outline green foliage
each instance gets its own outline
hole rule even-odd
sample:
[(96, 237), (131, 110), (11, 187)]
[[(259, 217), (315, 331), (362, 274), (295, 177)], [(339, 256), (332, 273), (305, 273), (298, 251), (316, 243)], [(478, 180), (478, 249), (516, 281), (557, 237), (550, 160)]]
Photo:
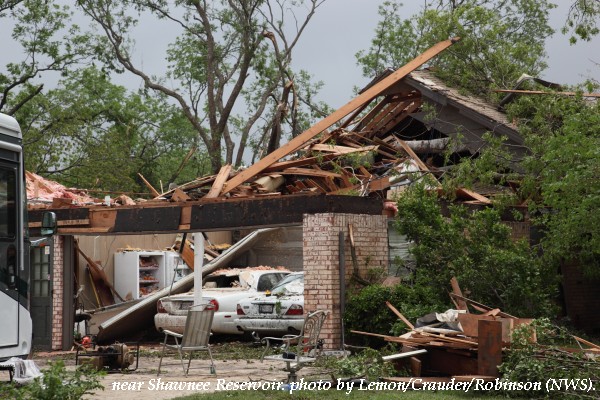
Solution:
[(597, 0), (572, 0), (568, 16), (562, 31), (564, 34), (571, 33), (570, 40), (571, 44), (575, 44), (580, 39), (585, 41), (589, 41), (600, 32), (597, 21), (600, 14), (600, 2)]
[(80, 67), (82, 63), (90, 59), (94, 54), (89, 35), (82, 33), (77, 25), (69, 23), (73, 15), (68, 7), (57, 1), (46, 1), (24, 0), (26, 1), (2, 2), (0, 9), (0, 21), (12, 30), (10, 39), (17, 48), (4, 58), (12, 61), (0, 66), (0, 111), (14, 116), (22, 106), (40, 94), (44, 86), (42, 78), (50, 76), (65, 76), (71, 71)]
[(435, 58), (430, 66), (435, 68), (435, 72), (451, 85), (465, 89), (475, 94), (489, 95), (489, 89), (510, 87), (524, 73), (535, 75), (545, 69), (545, 41), (553, 32), (548, 23), (548, 11), (555, 6), (548, 1), (520, 0), (501, 1), (497, 0), (473, 0), (457, 1), (440, 0), (427, 3), (419, 14), (404, 18), (401, 4), (395, 1), (386, 1), (378, 10), (381, 17), (369, 50), (358, 52), (357, 58), (365, 76), (372, 77), (386, 67), (398, 68), (434, 44), (450, 37), (461, 37), (461, 41)]
[(596, 275), (600, 274), (600, 216), (597, 211), (600, 207), (600, 183), (597, 178), (600, 171), (600, 103), (588, 101), (581, 97), (545, 96), (540, 99), (522, 98), (510, 107), (511, 114), (519, 119), (522, 133), (532, 151), (530, 156), (526, 158), (524, 165), (528, 173), (523, 183), (521, 197), (529, 199), (530, 209), (538, 224), (544, 227), (544, 236), (542, 240), (544, 262), (556, 265), (562, 261), (579, 263), (587, 271)]
[(415, 243), (411, 250), (417, 264), (414, 280), (418, 286), (428, 287), (440, 302), (447, 298), (447, 289), (450, 279), (455, 275), (464, 292), (473, 299), (516, 315), (531, 317), (549, 315), (553, 309), (551, 300), (556, 292), (555, 271), (547, 269), (537, 256), (536, 250), (521, 240), (512, 240), (509, 226), (502, 224), (500, 210), (493, 208), (485, 208), (471, 212), (459, 205), (449, 205), (449, 216), (443, 216), (437, 192), (426, 190), (422, 185), (412, 185), (398, 200), (397, 229)]
[(32, 383), (21, 387), (12, 386), (9, 390), (12, 397), (18, 400), (75, 400), (80, 399), (87, 394), (91, 394), (94, 389), (104, 389), (100, 382), (100, 378), (105, 373), (96, 371), (92, 368), (79, 367), (72, 372), (67, 371), (62, 360), (58, 360), (50, 364), (48, 369), (42, 371), (44, 375), (40, 378), (36, 378)]
[(127, 93), (125, 88), (111, 83), (105, 73), (93, 67), (74, 72), (59, 82), (58, 87), (40, 95), (25, 104), (18, 113), (17, 118), (24, 129), (23, 133), (26, 152), (26, 169), (57, 180), (69, 186), (112, 191), (148, 192), (138, 176), (138, 172), (145, 176), (154, 186), (160, 188), (160, 179), (166, 185), (171, 181), (187, 182), (202, 174), (210, 171), (205, 160), (197, 154), (178, 172), (179, 167), (186, 154), (197, 140), (196, 133), (177, 108), (167, 102), (165, 96), (151, 96), (142, 92), (135, 94)]
[[(577, 348), (571, 335), (563, 328), (552, 325), (548, 319), (537, 319), (530, 325), (522, 325), (516, 328), (513, 332), (511, 345), (503, 359), (502, 363), (499, 368), (503, 378), (512, 382), (546, 382), (548, 378), (559, 379), (578, 379), (585, 380), (592, 379), (597, 381), (600, 376), (600, 363), (587, 357), (581, 353), (564, 351), (565, 347)], [(585, 393), (579, 393), (571, 388), (563, 388), (563, 390), (552, 392), (552, 397), (569, 398), (579, 395), (585, 397)], [(550, 395), (542, 384), (542, 390), (537, 393), (506, 392), (511, 396), (534, 396)], [(537, 342), (532, 342), (531, 337), (535, 331)]]
[[(284, 0), (275, 2), (260, 0), (194, 2), (153, 0), (131, 1), (97, 0), (78, 0), (77, 5), (93, 22), (101, 34), (96, 37), (99, 58), (113, 70), (124, 71), (138, 77), (146, 88), (169, 97), (179, 108), (207, 150), (213, 172), (217, 173), (223, 162), (238, 166), (242, 164), (244, 153), (248, 145), (258, 153), (264, 150), (271, 135), (276, 143), (282, 136), (284, 128), (290, 136), (296, 135), (311, 121), (318, 104), (312, 99), (321, 83), (312, 84), (310, 77), (305, 71), (294, 71), (291, 66), (292, 51), (321, 2), (316, 0)], [(177, 38), (168, 47), (164, 56), (168, 63), (166, 72), (161, 76), (150, 76), (133, 56), (133, 32), (141, 19), (156, 22), (157, 28), (176, 32)], [(296, 29), (288, 29), (285, 22), (289, 18), (296, 23)], [(290, 94), (285, 89), (288, 82), (294, 83)]]
[(333, 375), (336, 379), (351, 378), (364, 378), (370, 381), (376, 381), (384, 377), (393, 376), (395, 371), (393, 367), (390, 363), (383, 361), (381, 354), (376, 350), (367, 348), (358, 354), (335, 360), (327, 366), (334, 369)]
[(413, 321), (422, 316), (434, 311), (447, 310), (448, 306), (448, 297), (444, 302), (437, 300), (439, 298), (431, 288), (426, 286), (419, 286), (399, 285), (392, 287), (384, 287), (380, 285), (370, 285), (349, 296), (345, 307), (344, 320), (345, 329), (349, 332), (346, 335), (347, 342), (375, 347), (382, 347), (385, 343), (380, 339), (368, 336), (350, 334), (349, 330), (355, 330), (388, 335), (398, 335), (405, 332), (407, 328), (386, 306), (386, 300), (392, 304), (410, 320)]

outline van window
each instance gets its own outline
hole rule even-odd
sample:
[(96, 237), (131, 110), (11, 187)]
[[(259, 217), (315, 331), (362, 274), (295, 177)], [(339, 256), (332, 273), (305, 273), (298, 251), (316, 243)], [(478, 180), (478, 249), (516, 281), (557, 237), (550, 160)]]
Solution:
[(14, 239), (16, 234), (17, 204), (17, 198), (16, 173), (15, 169), (11, 169), (0, 166), (0, 239)]

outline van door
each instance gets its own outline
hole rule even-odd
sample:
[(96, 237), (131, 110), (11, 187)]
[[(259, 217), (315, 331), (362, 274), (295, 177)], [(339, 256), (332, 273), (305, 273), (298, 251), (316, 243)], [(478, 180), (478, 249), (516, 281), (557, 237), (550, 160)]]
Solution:
[(18, 229), (17, 219), (18, 211), (17, 166), (9, 163), (0, 162), (0, 319), (2, 326), (0, 330), (0, 348), (17, 346), (19, 339), (19, 301), (18, 286), (19, 282)]

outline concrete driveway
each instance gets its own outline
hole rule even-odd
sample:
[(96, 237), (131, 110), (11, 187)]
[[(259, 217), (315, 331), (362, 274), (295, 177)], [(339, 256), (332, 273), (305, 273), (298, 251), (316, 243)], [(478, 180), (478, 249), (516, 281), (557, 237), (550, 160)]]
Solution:
[[(157, 372), (159, 361), (159, 346), (150, 347), (144, 346), (137, 370), (124, 373), (120, 372), (109, 373), (102, 378), (102, 384), (105, 390), (98, 390), (85, 398), (90, 399), (135, 400), (133, 399), (154, 400), (171, 399), (191, 394), (233, 390), (249, 390), (265, 388), (275, 389), (285, 381), (288, 373), (281, 371), (283, 363), (272, 361), (266, 361), (261, 363), (259, 359), (227, 360), (215, 359), (216, 374), (210, 374), (210, 363), (205, 352), (196, 353), (202, 358), (192, 360), (189, 376), (185, 376), (178, 358), (174, 356), (164, 357), (161, 373), (157, 378)], [(56, 352), (52, 353), (38, 353), (33, 357), (40, 369), (44, 369), (49, 362), (58, 358), (64, 359), (68, 369), (75, 369), (74, 352)], [(300, 378), (315, 380), (320, 378), (317, 368), (305, 368), (298, 373)]]

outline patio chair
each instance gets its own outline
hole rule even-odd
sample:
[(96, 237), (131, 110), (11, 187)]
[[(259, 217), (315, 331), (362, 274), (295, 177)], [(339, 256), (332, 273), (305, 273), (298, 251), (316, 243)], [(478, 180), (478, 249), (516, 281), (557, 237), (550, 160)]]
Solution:
[[(273, 337), (266, 337), (262, 339), (262, 343), (266, 343), (266, 347), (261, 357), (261, 362), (265, 360), (271, 360), (283, 362), (285, 365), (283, 371), (288, 372), (287, 383), (297, 382), (297, 372), (305, 366), (316, 361), (322, 349), (323, 340), (319, 338), (322, 326), (328, 314), (326, 311), (320, 310), (306, 315), (303, 327), (299, 335), (285, 335), (281, 338)], [(280, 354), (266, 355), (277, 343), (282, 343), (282, 348), (283, 352)]]
[[(184, 330), (182, 335), (168, 330), (163, 331), (165, 335), (162, 352), (158, 368), (157, 377), (160, 373), (162, 362), (166, 349), (177, 350), (185, 376), (187, 376), (189, 371), (192, 358), (194, 352), (206, 350), (208, 352), (211, 362), (210, 373), (215, 375), (216, 371), (209, 343), (210, 333), (212, 323), (214, 315), (214, 310), (189, 310), (187, 316)], [(186, 370), (184, 364), (184, 353), (189, 351), (189, 358)], [(174, 338), (174, 344), (167, 343), (169, 338)]]

